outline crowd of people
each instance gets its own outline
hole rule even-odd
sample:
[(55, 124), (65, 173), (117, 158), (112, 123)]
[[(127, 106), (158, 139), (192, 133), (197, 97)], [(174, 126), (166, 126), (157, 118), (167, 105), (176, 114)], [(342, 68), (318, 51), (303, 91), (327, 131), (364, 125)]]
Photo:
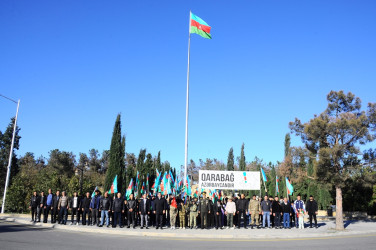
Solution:
[(92, 195), (88, 192), (83, 197), (79, 197), (76, 192), (69, 198), (64, 190), (61, 194), (58, 189), (54, 195), (50, 188), (47, 194), (34, 192), (30, 201), (31, 216), (33, 222), (41, 222), (43, 214), (43, 223), (47, 223), (50, 215), (50, 222), (67, 225), (69, 213), (71, 225), (105, 226), (134, 228), (138, 226), (142, 229), (152, 227), (159, 229), (167, 228), (192, 229), (208, 229), (213, 228), (218, 229), (250, 228), (272, 228), (279, 229), (304, 228), (304, 218), (308, 215), (310, 228), (314, 225), (317, 229), (317, 219), (318, 205), (312, 196), (304, 203), (299, 194), (294, 202), (286, 198), (275, 196), (274, 198), (266, 196), (262, 199), (255, 195), (248, 200), (243, 193), (239, 197), (225, 196), (220, 199), (215, 199), (206, 196), (205, 192), (198, 198), (175, 196), (171, 194), (166, 197), (160, 193), (153, 195), (143, 194), (141, 198), (136, 200), (132, 193), (126, 200), (120, 192), (112, 197), (107, 191), (101, 196), (99, 189)]

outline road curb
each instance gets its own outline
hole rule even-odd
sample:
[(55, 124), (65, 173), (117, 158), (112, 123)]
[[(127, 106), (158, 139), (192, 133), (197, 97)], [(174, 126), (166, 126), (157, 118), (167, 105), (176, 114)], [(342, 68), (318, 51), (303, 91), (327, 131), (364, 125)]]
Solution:
[[(72, 232), (85, 233), (94, 233), (124, 236), (145, 237), (168, 238), (204, 239), (225, 239), (229, 240), (234, 239), (242, 240), (281, 239), (291, 239), (314, 238), (341, 237), (367, 234), (376, 234), (376, 230), (360, 231), (353, 231), (349, 230), (343, 231), (339, 231), (328, 229), (325, 233), (295, 234), (291, 232), (287, 234), (279, 235), (273, 234), (273, 231), (265, 231), (265, 233), (256, 235), (248, 234), (236, 230), (231, 233), (207, 234), (203, 232), (197, 233), (185, 233), (183, 230), (173, 231), (169, 229), (165, 229), (161, 232), (147, 231), (141, 232), (139, 231), (121, 230), (110, 228), (103, 228), (80, 226), (61, 225), (57, 224), (43, 223), (34, 223), (29, 221), (25, 221), (25, 219), (17, 218), (6, 216), (0, 216), (0, 220), (17, 223), (30, 226), (54, 229)], [(148, 229), (152, 231), (156, 229)]]

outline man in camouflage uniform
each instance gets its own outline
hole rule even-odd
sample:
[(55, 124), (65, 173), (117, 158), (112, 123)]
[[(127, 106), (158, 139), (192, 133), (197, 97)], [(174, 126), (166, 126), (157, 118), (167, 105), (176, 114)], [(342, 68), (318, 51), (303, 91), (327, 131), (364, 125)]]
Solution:
[(210, 213), (210, 204), (209, 199), (206, 198), (206, 192), (203, 192), (203, 197), (199, 202), (198, 212), (201, 216), (201, 229), (207, 228), (207, 221), (208, 213)]
[(195, 199), (191, 201), (191, 203), (189, 207), (189, 221), (190, 225), (189, 225), (192, 230), (193, 227), (197, 228), (196, 219), (198, 215), (197, 199), (195, 197)]
[(188, 210), (188, 206), (186, 205), (184, 205), (184, 201), (181, 201), (179, 205), (178, 204), (179, 219), (180, 223), (180, 227), (181, 229), (185, 229), (186, 224), (185, 221), (185, 217), (187, 212), (189, 212)]
[(256, 222), (256, 226), (259, 227), (259, 214), (261, 213), (261, 209), (260, 202), (257, 200), (255, 195), (252, 196), (254, 197), (250, 200), (249, 205), (249, 212), (251, 216), (250, 225), (251, 223), (251, 228), (253, 228), (255, 220)]

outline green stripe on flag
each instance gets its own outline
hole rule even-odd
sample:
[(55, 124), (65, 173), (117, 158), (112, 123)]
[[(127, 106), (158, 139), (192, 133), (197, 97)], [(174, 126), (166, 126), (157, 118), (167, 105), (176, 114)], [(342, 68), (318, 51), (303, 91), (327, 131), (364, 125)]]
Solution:
[(194, 26), (191, 26), (191, 33), (195, 33), (203, 37), (208, 39), (212, 39), (211, 34), (205, 32), (201, 30)]

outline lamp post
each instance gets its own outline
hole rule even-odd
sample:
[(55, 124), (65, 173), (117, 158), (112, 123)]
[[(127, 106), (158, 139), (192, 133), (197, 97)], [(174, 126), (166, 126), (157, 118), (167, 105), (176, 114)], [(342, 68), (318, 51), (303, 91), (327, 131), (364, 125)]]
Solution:
[(88, 167), (88, 163), (86, 162), (85, 161), (85, 165), (80, 167), (78, 165), (77, 167), (78, 171), (79, 169), (81, 173), (80, 176), (80, 195), (83, 195), (83, 176), (84, 168), (87, 168)]
[(7, 188), (9, 183), (10, 174), (12, 159), (13, 151), (15, 136), (16, 131), (18, 114), (19, 108), (20, 100), (16, 101), (12, 99), (0, 94), (0, 96), (13, 102), (17, 104), (17, 109), (14, 124), (13, 133), (12, 138), (10, 151), (8, 164), (7, 168), (7, 172), (5, 185), (3, 197), (1, 212), (2, 214), (4, 213), (6, 197)]

